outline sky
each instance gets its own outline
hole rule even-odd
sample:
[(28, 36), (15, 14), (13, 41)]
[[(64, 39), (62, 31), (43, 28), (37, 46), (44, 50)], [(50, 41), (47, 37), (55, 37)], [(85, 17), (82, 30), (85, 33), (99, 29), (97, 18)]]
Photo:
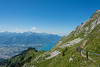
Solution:
[(84, 22), (91, 17), (91, 16), (96, 10), (100, 9), (100, 1), (98, 0), (0, 0), (0, 32), (8, 31), (11, 32), (19, 32), (17, 33), (22, 32), (20, 33), (30, 31), (32, 32), (43, 33), (55, 34), (63, 36), (63, 35), (67, 35), (72, 31), (79, 25)]

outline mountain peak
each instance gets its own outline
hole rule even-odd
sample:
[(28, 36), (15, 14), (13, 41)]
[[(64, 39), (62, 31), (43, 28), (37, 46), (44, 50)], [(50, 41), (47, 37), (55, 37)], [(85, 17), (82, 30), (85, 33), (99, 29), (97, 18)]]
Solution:
[(96, 12), (100, 12), (100, 9), (96, 11)]

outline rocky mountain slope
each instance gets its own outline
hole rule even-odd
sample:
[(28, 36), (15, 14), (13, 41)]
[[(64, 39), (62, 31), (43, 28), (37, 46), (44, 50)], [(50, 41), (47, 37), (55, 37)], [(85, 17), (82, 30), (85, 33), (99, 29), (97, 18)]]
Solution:
[[(63, 36), (55, 45), (52, 49), (37, 56), (33, 59), (31, 59), (31, 61), (26, 63), (21, 66), (22, 67), (100, 67), (100, 10), (97, 11), (86, 21), (79, 26), (67, 36)], [(86, 59), (86, 52), (87, 50), (89, 54), (88, 55), (88, 59)], [(80, 50), (77, 50), (77, 48), (80, 48)], [(6, 66), (6, 62), (4, 65)], [(80, 52), (81, 49), (81, 54)], [(11, 62), (13, 62), (12, 60)], [(10, 67), (9, 65), (8, 67)]]

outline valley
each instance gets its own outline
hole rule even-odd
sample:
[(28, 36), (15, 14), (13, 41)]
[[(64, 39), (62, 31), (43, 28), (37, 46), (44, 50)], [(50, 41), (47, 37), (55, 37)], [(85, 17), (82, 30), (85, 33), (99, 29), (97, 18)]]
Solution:
[(37, 34), (39, 33), (30, 32), (18, 33), (5, 32), (1, 32), (3, 33), (0, 33), (0, 58), (4, 59), (8, 59), (14, 56), (19, 54), (25, 50), (30, 47), (33, 47), (40, 51), (41, 50), (47, 51), (50, 50), (61, 37), (56, 35), (41, 33)]

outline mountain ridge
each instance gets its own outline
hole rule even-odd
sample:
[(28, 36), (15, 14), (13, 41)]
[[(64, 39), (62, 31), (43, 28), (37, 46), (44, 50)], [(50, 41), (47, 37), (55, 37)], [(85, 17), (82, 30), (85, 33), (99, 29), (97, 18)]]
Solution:
[[(54, 35), (54, 34), (46, 34), (46, 33), (34, 33), (34, 32), (24, 32), (24, 33), (16, 33), (14, 32), (13, 34), (12, 32), (1, 32), (0, 35), (1, 38), (0, 38), (0, 44), (15, 44), (18, 43), (18, 44), (37, 44), (37, 42), (35, 41), (34, 42), (31, 41), (28, 43), (28, 40), (31, 38), (32, 39), (33, 38), (33, 41), (35, 39), (35, 40), (37, 39), (40, 40), (40, 41), (43, 40), (45, 38), (47, 39), (47, 38), (50, 38), (50, 37), (57, 38), (57, 37), (60, 38), (60, 36), (57, 35)], [(10, 43), (9, 43), (9, 40), (11, 40)], [(25, 43), (26, 41), (27, 40), (27, 43)], [(2, 40), (5, 40), (5, 41), (2, 41)], [(16, 42), (17, 40), (18, 42)], [(29, 38), (27, 39), (27, 38)], [(55, 37), (54, 36), (55, 36)], [(24, 40), (23, 40), (24, 39)], [(25, 39), (26, 39), (26, 40)], [(59, 40), (59, 39), (58, 39)], [(24, 41), (25, 40), (25, 41)], [(39, 42), (39, 41), (38, 41)], [(41, 43), (41, 42), (40, 43)]]

